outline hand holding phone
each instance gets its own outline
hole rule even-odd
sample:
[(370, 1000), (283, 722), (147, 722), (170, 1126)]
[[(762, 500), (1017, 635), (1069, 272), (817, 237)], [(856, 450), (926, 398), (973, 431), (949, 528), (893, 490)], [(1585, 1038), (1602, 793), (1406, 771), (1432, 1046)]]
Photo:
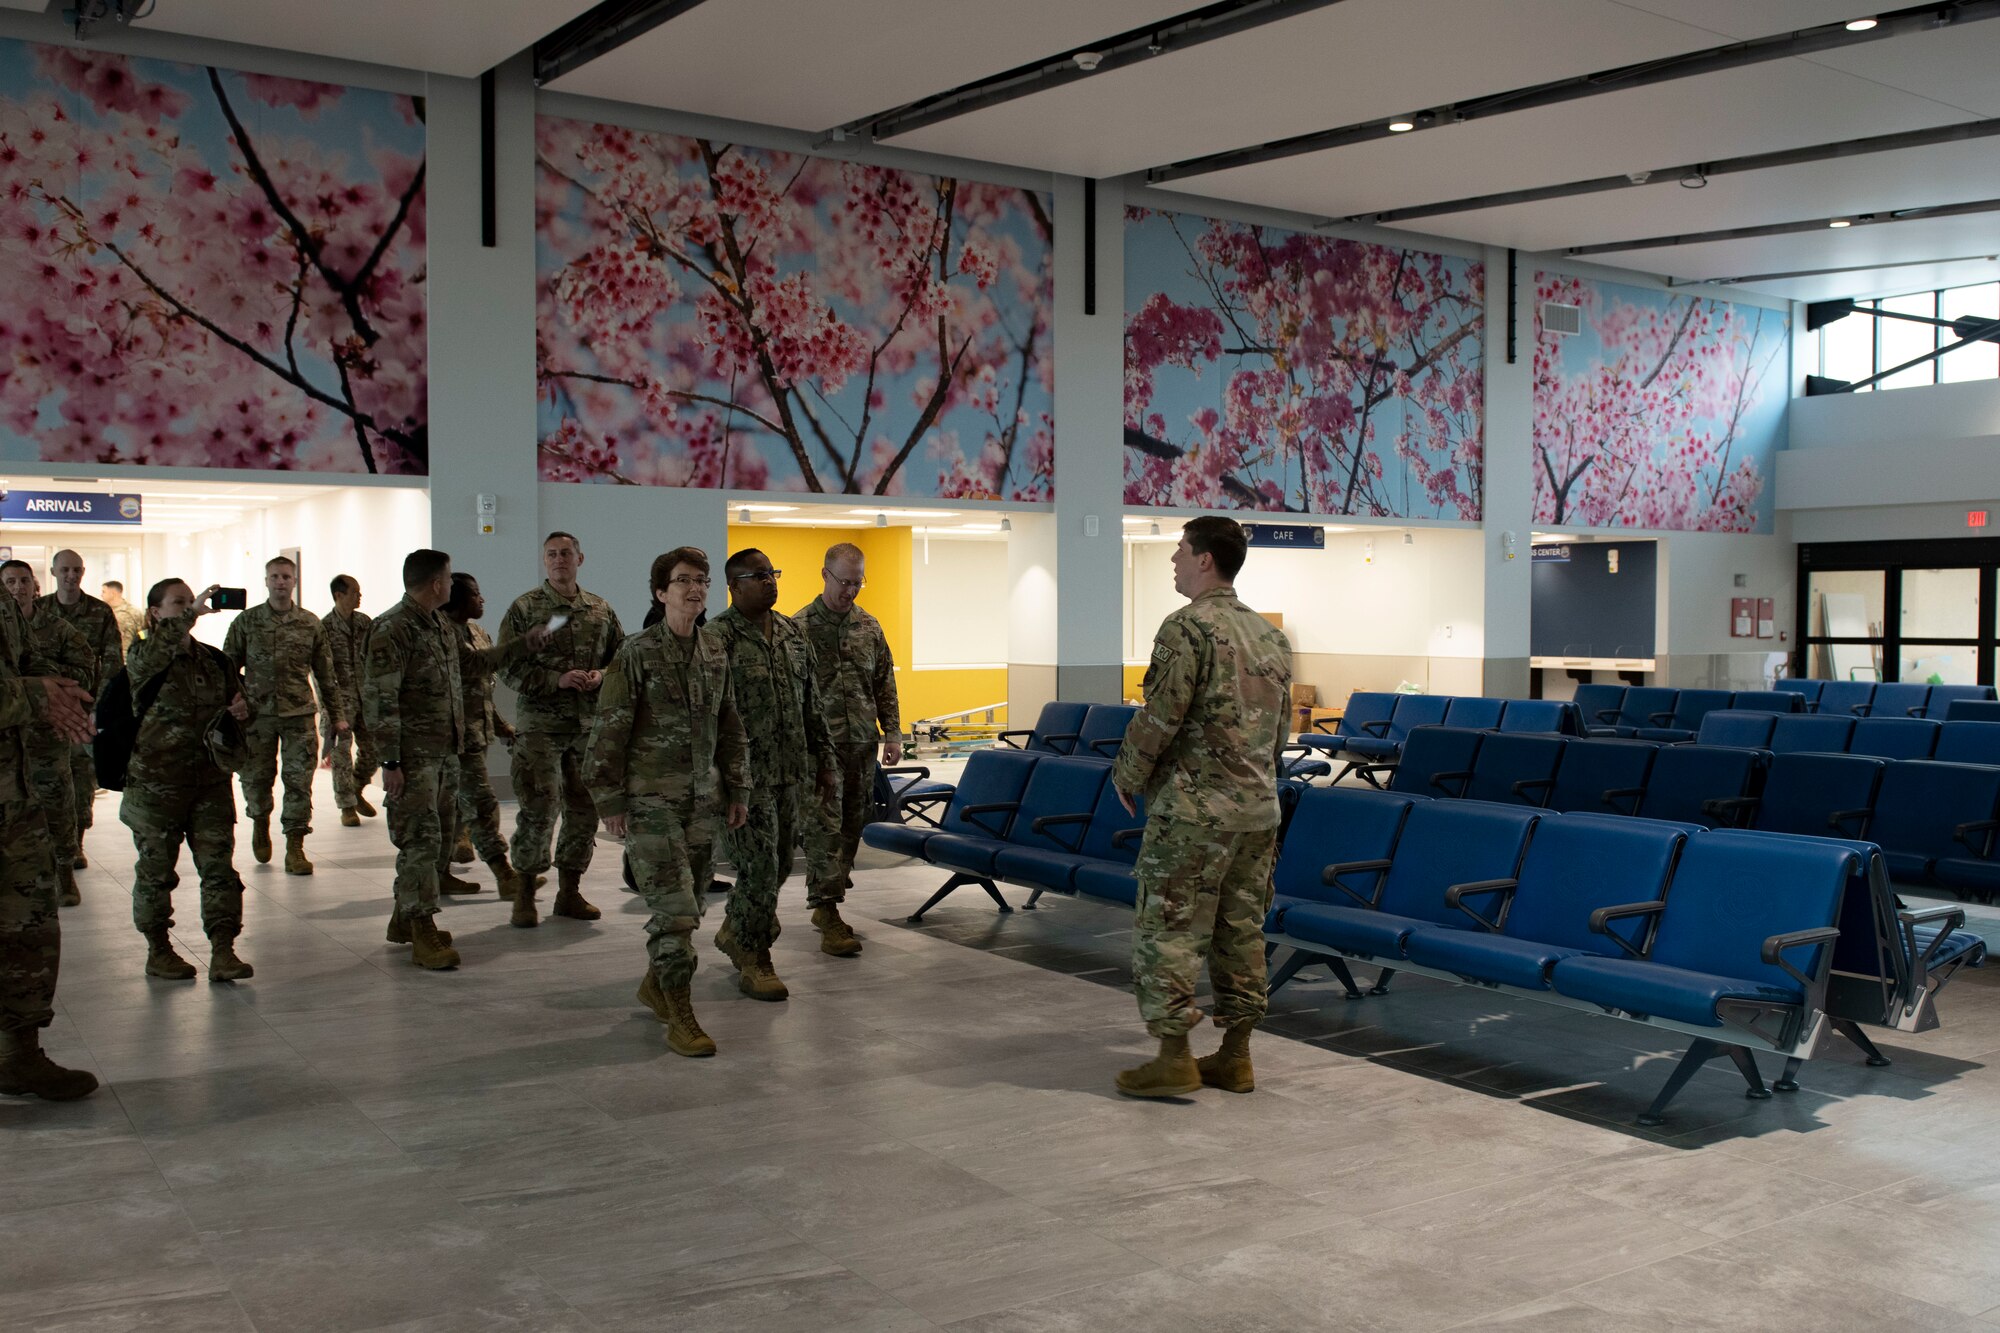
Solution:
[(227, 610), (245, 610), (248, 605), (247, 588), (216, 587), (209, 601), (211, 609), (218, 611)]

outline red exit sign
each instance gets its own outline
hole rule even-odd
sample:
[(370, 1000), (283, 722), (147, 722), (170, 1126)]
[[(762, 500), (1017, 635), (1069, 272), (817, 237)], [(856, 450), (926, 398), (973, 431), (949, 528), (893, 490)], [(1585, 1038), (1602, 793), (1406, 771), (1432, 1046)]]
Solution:
[(1974, 510), (1967, 513), (1966, 523), (1969, 528), (1977, 529), (1986, 527), (1988, 520), (1988, 511), (1982, 510)]

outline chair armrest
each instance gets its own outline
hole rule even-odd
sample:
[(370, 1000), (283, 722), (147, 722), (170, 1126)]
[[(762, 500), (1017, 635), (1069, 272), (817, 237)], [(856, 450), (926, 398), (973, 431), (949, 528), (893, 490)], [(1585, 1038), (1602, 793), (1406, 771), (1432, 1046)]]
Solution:
[(1644, 786), (1607, 789), (1601, 793), (1601, 798), (1606, 805), (1615, 807), (1615, 801), (1628, 799), (1633, 802), (1632, 809), (1624, 812), (1630, 814), (1635, 811), (1646, 790)]
[(1554, 787), (1554, 778), (1536, 779), (1529, 779), (1518, 779), (1511, 783), (1510, 788), (1517, 795), (1531, 789), (1548, 789)]
[(1280, 746), (1279, 754), (1295, 754), (1301, 758), (1317, 755), (1319, 752), (1313, 747), (1294, 742)]
[(1701, 806), (1703, 813), (1728, 821), (1732, 826), (1741, 827), (1738, 815), (1754, 813), (1761, 803), (1760, 798), (1747, 796), (1704, 799)]
[(1308, 730), (1329, 734), (1336, 734), (1340, 723), (1345, 719), (1335, 718), (1320, 718), (1313, 721)]
[(1838, 937), (1840, 933), (1837, 927), (1822, 927), (1774, 935), (1766, 938), (1761, 946), (1761, 957), (1764, 964), (1777, 966), (1800, 982), (1807, 989), (1809, 1000), (1817, 981), (1797, 970), (1782, 954), (1784, 950), (1830, 942)]
[[(1067, 755), (1073, 754), (1080, 737), (1078, 733), (1062, 733), (1046, 735), (1042, 739), (1043, 744), (1053, 748), (1058, 748), (1058, 752)], [(1068, 748), (1059, 748), (1065, 743)]]
[[(1091, 749), (1100, 756), (1114, 759), (1117, 748), (1122, 747), (1122, 737), (1118, 738), (1101, 738), (1091, 743)], [(1106, 750), (1107, 746), (1112, 748)], [(1307, 747), (1299, 747), (1303, 749)]]
[(1373, 781), (1373, 775), (1383, 773), (1393, 773), (1398, 765), (1386, 763), (1356, 764), (1352, 770), (1356, 775), (1362, 777), (1364, 781)]
[(1337, 863), (1324, 868), (1322, 874), (1322, 884), (1339, 889), (1365, 907), (1372, 909), (1377, 908), (1380, 890), (1380, 881), (1378, 878), (1376, 894), (1366, 898), (1340, 881), (1343, 876), (1350, 873), (1378, 872), (1386, 870), (1393, 864), (1388, 858), (1355, 862)]
[(965, 822), (973, 824), (996, 838), (1005, 838), (1004, 830), (994, 828), (983, 821), (980, 816), (997, 812), (1014, 812), (1020, 808), (1020, 802), (1008, 802), (1004, 803), (987, 803), (962, 807), (960, 813)]
[(1649, 720), (1652, 726), (1662, 727), (1671, 725), (1676, 713), (1672, 710), (1649, 714)]
[(1630, 917), (1654, 915), (1664, 910), (1666, 903), (1661, 900), (1651, 901), (1603, 907), (1593, 910), (1588, 922), (1589, 927), (1593, 932), (1605, 935), (1616, 943), (1631, 957), (1643, 959), (1645, 953), (1608, 928), (1612, 920)]
[[(1992, 853), (1992, 833), (1996, 828), (2000, 828), (2000, 821), (1989, 819), (1961, 823), (1954, 828), (1954, 838), (1965, 846), (1977, 856), (1983, 858), (1990, 857)], [(1983, 841), (1984, 846), (1975, 846), (1968, 836), (1975, 833), (1984, 833), (1988, 835)]]
[[(1518, 880), (1513, 878), (1501, 878), (1453, 885), (1447, 888), (1445, 897), (1446, 905), (1459, 910), (1490, 931), (1498, 932), (1505, 917), (1505, 906), (1518, 886)], [(1465, 895), (1485, 893), (1501, 893), (1507, 895), (1502, 901), (1502, 909), (1497, 920), (1490, 920), (1462, 902)]]
[[(1845, 837), (1860, 838), (1865, 830), (1872, 813), (1869, 808), (1863, 807), (1836, 811), (1830, 814), (1828, 822), (1830, 827)], [(1851, 830), (1842, 826), (1852, 821), (1855, 827)]]
[[(1942, 905), (1923, 909), (1898, 909), (1897, 918), (1903, 929), (1906, 949), (1925, 972), (1934, 956), (1942, 947), (1951, 932), (1963, 928), (1965, 921), (1965, 909), (1958, 905)], [(1929, 924), (1935, 921), (1944, 922), (1930, 946), (1919, 956), (1917, 952), (1914, 927), (1921, 924)]]
[(1597, 709), (1595, 716), (1597, 724), (1610, 725), (1615, 724), (1623, 708)]
[[(1033, 820), (1030, 827), (1033, 833), (1041, 834), (1054, 827), (1081, 824), (1087, 826), (1093, 815), (1088, 812), (1079, 812), (1038, 817)], [(1065, 839), (1059, 838), (1055, 839), (1072, 853), (1078, 853), (1083, 836), (1080, 831), (1073, 844)]]
[(1912, 707), (1905, 710), (1906, 716), (1914, 718), (1924, 718), (1927, 714), (1925, 707)]
[(1391, 724), (1391, 719), (1382, 719), (1374, 721), (1365, 721), (1358, 724), (1362, 731), (1377, 738), (1386, 738)]
[(1441, 791), (1446, 790), (1445, 783), (1449, 781), (1455, 781), (1460, 784), (1458, 790), (1449, 794), (1455, 796), (1462, 796), (1466, 786), (1473, 775), (1471, 770), (1457, 770), (1433, 773), (1429, 779), (1429, 785)]
[(1850, 712), (1857, 716), (1869, 716), (1872, 712), (1872, 704), (1858, 704), (1850, 706)]
[(1111, 843), (1114, 848), (1121, 848), (1143, 839), (1144, 828), (1131, 828), (1115, 831), (1112, 836)]
[(1001, 743), (1015, 749), (1023, 749), (1027, 747), (1016, 742), (1015, 738), (1024, 737), (1032, 740), (1034, 733), (1032, 729), (1001, 731), (996, 738)]

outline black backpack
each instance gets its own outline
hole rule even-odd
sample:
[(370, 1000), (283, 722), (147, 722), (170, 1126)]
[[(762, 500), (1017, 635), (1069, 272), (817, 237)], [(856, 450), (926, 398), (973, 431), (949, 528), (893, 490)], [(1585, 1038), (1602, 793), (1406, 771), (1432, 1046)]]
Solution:
[(92, 746), (92, 756), (98, 787), (118, 791), (124, 790), (129, 766), (143, 715), (153, 704), (165, 682), (168, 672), (163, 670), (155, 675), (141, 691), (135, 712), (128, 671), (122, 669), (108, 681), (100, 692), (95, 705), (98, 728)]

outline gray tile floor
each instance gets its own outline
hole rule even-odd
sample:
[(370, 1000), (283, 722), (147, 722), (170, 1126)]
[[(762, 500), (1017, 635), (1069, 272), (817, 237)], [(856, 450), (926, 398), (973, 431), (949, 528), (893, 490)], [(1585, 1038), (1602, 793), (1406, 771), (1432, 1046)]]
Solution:
[[(616, 886), (617, 848), (604, 843), (588, 886), (606, 919), (514, 931), (491, 893), (447, 909), (466, 967), (427, 975), (381, 939), (393, 859), (381, 822), (315, 834), (310, 881), (243, 863), (252, 891), (244, 949), (259, 975), (238, 987), (147, 981), (126, 904), (131, 853), (108, 797), (92, 837), (85, 906), (65, 914), (66, 956), (51, 1049), (110, 1085), (80, 1105), (0, 1102), (0, 1328), (58, 1330), (665, 1329), (958, 1330), (1521, 1329), (1996, 1328), (2000, 1315), (2000, 972), (1963, 976), (1945, 998), (1940, 1032), (1884, 1038), (1895, 1066), (1873, 1071), (1840, 1044), (1808, 1066), (1800, 1094), (1752, 1103), (1724, 1068), (1696, 1077), (1661, 1136), (1631, 1126), (1678, 1053), (1640, 1029), (1399, 977), (1388, 995), (1349, 1004), (1324, 980), (1288, 989), (1256, 1051), (1259, 1091), (1146, 1105), (1111, 1095), (1109, 1074), (1146, 1048), (1126, 987), (1127, 919), (1111, 907), (1061, 900), (1001, 917), (975, 892), (955, 896), (916, 929), (900, 920), (939, 877), (908, 865), (867, 870), (848, 912), (868, 943), (857, 961), (820, 956), (793, 880), (777, 960), (794, 998), (776, 1006), (741, 998), (706, 945), (696, 998), (720, 1058), (679, 1060), (631, 995), (641, 970), (643, 908)], [(190, 882), (178, 935), (199, 949)]]

